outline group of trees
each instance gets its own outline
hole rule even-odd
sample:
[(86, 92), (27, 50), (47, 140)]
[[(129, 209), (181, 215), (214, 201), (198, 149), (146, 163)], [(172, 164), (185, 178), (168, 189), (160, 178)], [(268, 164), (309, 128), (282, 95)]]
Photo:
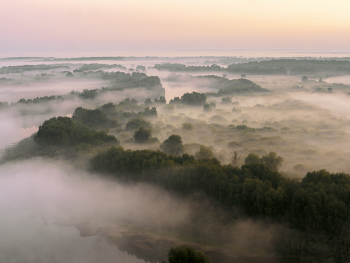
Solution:
[(65, 117), (55, 117), (45, 121), (39, 128), (37, 133), (35, 134), (34, 139), (38, 144), (44, 145), (73, 146), (82, 143), (87, 143), (91, 145), (97, 145), (103, 143), (111, 142), (117, 144), (118, 140), (113, 136), (109, 135), (104, 131), (92, 131), (80, 123), (73, 122), (71, 118)]
[[(288, 179), (282, 176), (277, 170), (282, 159), (273, 152), (261, 158), (250, 154), (246, 159), (246, 164), (240, 168), (229, 165), (223, 165), (212, 156), (209, 148), (202, 146), (196, 157), (205, 159), (197, 159), (192, 156), (185, 154), (181, 156), (169, 155), (160, 151), (141, 150), (135, 151), (125, 150), (121, 147), (117, 148), (113, 147), (104, 152), (97, 155), (91, 160), (91, 166), (94, 171), (105, 173), (122, 180), (154, 183), (182, 195), (189, 195), (199, 192), (218, 202), (229, 210), (238, 208), (247, 215), (253, 218), (267, 219), (271, 222), (278, 222), (283, 223), (295, 229), (295, 235), (307, 235), (311, 237), (316, 246), (322, 246), (327, 247), (328, 257), (333, 257), (336, 250), (345, 248), (350, 240), (346, 234), (350, 229), (349, 223), (350, 209), (350, 175), (342, 173), (331, 174), (324, 170), (308, 173), (302, 181)], [(181, 139), (176, 134), (164, 141), (162, 149), (177, 154), (181, 151)], [(277, 244), (277, 248), (281, 254), (290, 256), (299, 249), (306, 249), (296, 244), (285, 244), (292, 241), (282, 237), (283, 243)], [(331, 237), (326, 241), (318, 241), (320, 235), (325, 235)], [(347, 258), (350, 254), (347, 251), (343, 252)]]
[(172, 100), (170, 100), (170, 103), (181, 103), (189, 105), (203, 105), (205, 102), (207, 98), (207, 96), (203, 93), (193, 92), (191, 93), (185, 93), (181, 98), (177, 97), (176, 97)]
[(108, 118), (107, 115), (102, 110), (98, 109), (86, 109), (81, 107), (77, 107), (79, 108), (76, 108), (73, 114), (72, 119), (74, 121), (79, 122), (88, 127), (94, 129), (112, 128), (120, 126), (119, 125), (115, 118)]
[(263, 163), (271, 170), (274, 171), (278, 171), (283, 161), (283, 159), (280, 155), (279, 157), (276, 152), (270, 152), (270, 153), (261, 157), (261, 158), (257, 155), (253, 153), (250, 153), (245, 159), (245, 164), (248, 165), (254, 163), (256, 164)]

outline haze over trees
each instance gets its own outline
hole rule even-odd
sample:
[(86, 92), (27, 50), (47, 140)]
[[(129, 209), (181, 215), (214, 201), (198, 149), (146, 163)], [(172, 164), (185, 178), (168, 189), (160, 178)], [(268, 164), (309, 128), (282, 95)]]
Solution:
[[(107, 180), (112, 188), (119, 183), (124, 188), (135, 187), (142, 197), (155, 196), (155, 200), (171, 200), (164, 205), (171, 212), (155, 214), (157, 201), (148, 207), (137, 206), (108, 212), (122, 214), (117, 220), (98, 215), (96, 220), (106, 222), (106, 226), (96, 226), (93, 220), (77, 224), (67, 215), (69, 223), (88, 233), (94, 233), (94, 229), (115, 229), (105, 236), (111, 235), (122, 226), (125, 236), (117, 242), (134, 242), (139, 248), (126, 247), (125, 251), (146, 261), (155, 262), (166, 259), (165, 251), (176, 245), (169, 253), (169, 262), (209, 262), (202, 250), (214, 260), (232, 263), (232, 258), (226, 261), (222, 258), (228, 255), (241, 256), (267, 257), (303, 262), (345, 262), (349, 260), (350, 184), (349, 149), (350, 143), (347, 99), (350, 93), (350, 87), (340, 75), (347, 74), (348, 60), (318, 59), (294, 59), (201, 57), (195, 58), (125, 58), (114, 64), (99, 64), (82, 58), (79, 63), (5, 67), (1, 69), (0, 86), (9, 92), (16, 89), (27, 90), (56, 83), (61, 87), (83, 81), (77, 90), (30, 96), (24, 93), (14, 100), (0, 102), (0, 120), (8, 120), (2, 124), (5, 144), (21, 141), (1, 152), (1, 168), (27, 159), (31, 162), (56, 163), (63, 167), (74, 166), (84, 180), (91, 180), (91, 187)], [(108, 200), (118, 205), (133, 201), (134, 195), (125, 195), (126, 199)], [(133, 216), (137, 209), (151, 215), (152, 220), (144, 221), (142, 216)], [(35, 134), (26, 138), (12, 139), (13, 134), (27, 132)], [(140, 72), (127, 73), (128, 68), (155, 73), (152, 77)], [(100, 206), (98, 191), (91, 190)], [(179, 206), (185, 207), (186, 213), (179, 213)], [(157, 69), (180, 73), (157, 72), (153, 67)], [(89, 81), (96, 81), (91, 88), (87, 87)], [(186, 246), (176, 246), (191, 244), (197, 249)], [(75, 73), (66, 78), (69, 71)]]

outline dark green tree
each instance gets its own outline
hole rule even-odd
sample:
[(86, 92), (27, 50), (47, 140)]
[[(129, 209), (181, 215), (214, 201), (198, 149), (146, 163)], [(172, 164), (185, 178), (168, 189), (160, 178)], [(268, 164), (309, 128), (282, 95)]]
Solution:
[(151, 131), (147, 129), (143, 128), (145, 127), (140, 127), (139, 129), (135, 131), (134, 135), (134, 139), (136, 143), (144, 143), (148, 141), (150, 139), (151, 135)]
[(278, 171), (282, 164), (283, 160), (284, 159), (280, 156), (278, 156), (276, 152), (271, 152), (267, 155), (262, 156), (261, 160), (267, 167), (273, 171)]
[(183, 153), (183, 149), (184, 149), (182, 140), (181, 136), (173, 134), (160, 145), (160, 147), (165, 153), (170, 154), (177, 156), (181, 155)]
[(181, 98), (182, 103), (192, 105), (199, 105), (204, 104), (207, 98), (205, 94), (203, 93), (194, 92), (190, 93), (185, 93)]
[(147, 128), (151, 127), (151, 123), (142, 119), (136, 118), (135, 118), (131, 120), (126, 124), (126, 130), (139, 129), (137, 128), (143, 127)]
[(75, 129), (73, 121), (67, 117), (55, 117), (45, 121), (40, 127), (34, 138), (36, 142), (40, 143), (44, 143), (52, 145), (66, 145), (70, 144), (71, 136), (72, 138)]
[(246, 165), (252, 164), (253, 163), (257, 163), (255, 164), (261, 163), (260, 157), (257, 155), (253, 153), (250, 153), (245, 159), (244, 161)]
[(192, 130), (193, 129), (193, 125), (191, 124), (192, 123), (186, 122), (182, 124), (182, 129), (185, 130)]
[(214, 155), (211, 149), (210, 148), (203, 145), (200, 145), (200, 150), (195, 153), (195, 158), (198, 159), (204, 159), (202, 158), (209, 159), (214, 158)]
[(212, 109), (211, 105), (207, 103), (203, 105), (203, 110), (206, 111), (211, 111)]

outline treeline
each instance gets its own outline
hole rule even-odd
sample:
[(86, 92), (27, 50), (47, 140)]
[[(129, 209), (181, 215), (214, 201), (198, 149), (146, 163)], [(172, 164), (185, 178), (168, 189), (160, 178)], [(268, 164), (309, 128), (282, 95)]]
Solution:
[(73, 71), (74, 72), (79, 72), (93, 70), (97, 70), (102, 68), (107, 69), (116, 68), (120, 68), (125, 70), (127, 69), (123, 66), (119, 64), (105, 64), (93, 63), (91, 64), (85, 64), (81, 67)]
[(272, 60), (252, 61), (241, 63), (236, 63), (228, 65), (227, 68), (218, 66), (219, 65), (214, 64), (210, 66), (188, 66), (181, 64), (173, 63), (157, 64), (153, 67), (159, 70), (167, 70), (173, 72), (185, 72), (208, 71), (216, 71), (237, 73), (242, 74), (265, 75), (294, 75), (313, 74), (322, 73), (345, 74), (350, 74), (350, 61), (346, 60), (328, 60), (306, 59), (270, 59)]
[[(161, 86), (161, 82), (158, 76), (148, 76), (144, 73), (136, 72), (131, 73), (133, 74), (116, 71), (118, 72), (105, 72), (101, 70), (97, 71), (90, 71), (84, 72), (83, 76), (87, 77), (100, 78), (111, 81), (110, 89), (119, 89), (136, 88), (140, 87), (151, 88), (157, 86)], [(165, 94), (160, 94), (163, 95)]]
[[(27, 99), (27, 100), (23, 98), (16, 102), (9, 103), (5, 102), (0, 102), (0, 109), (10, 106), (14, 106), (18, 104), (37, 104), (58, 101), (72, 100), (78, 98), (85, 100), (94, 99), (100, 95), (118, 90), (122, 90), (125, 88), (139, 88), (143, 87), (149, 90), (155, 90), (159, 97), (165, 101), (164, 97), (165, 91), (161, 84), (160, 80), (157, 76), (152, 76), (148, 77), (146, 74), (134, 72), (132, 75), (126, 73), (120, 72), (115, 72), (109, 73), (101, 71), (96, 73), (101, 75), (101, 77), (112, 81), (110, 87), (103, 87), (100, 89), (93, 89), (91, 90), (85, 89), (81, 92), (77, 91), (73, 91), (65, 95), (56, 95), (39, 97), (32, 99)], [(156, 99), (155, 102), (159, 102)]]
[(282, 67), (261, 67), (256, 65), (252, 65), (247, 63), (233, 64), (228, 66), (227, 68), (219, 66), (215, 64), (208, 66), (187, 66), (183, 64), (176, 64), (166, 63), (164, 64), (157, 64), (153, 67), (159, 70), (167, 70), (173, 72), (195, 72), (212, 71), (231, 72), (243, 74), (266, 75), (287, 75), (287, 70)]
[(12, 66), (5, 66), (1, 68), (0, 69), (0, 74), (23, 73), (21, 72), (32, 71), (36, 71), (49, 70), (61, 68), (69, 69), (70, 68), (68, 65), (64, 64), (53, 64), (49, 65), (45, 64), (40, 64), (42, 65), (32, 65)]
[(219, 89), (217, 93), (207, 93), (209, 97), (210, 96), (224, 96), (232, 94), (252, 93), (255, 92), (270, 92), (270, 90), (263, 88), (259, 85), (250, 80), (244, 78), (228, 80), (227, 78), (212, 76), (210, 76), (212, 81), (214, 81), (211, 86)]
[[(293, 233), (292, 237), (280, 236), (276, 245), (277, 251), (283, 255), (291, 257), (306, 256), (318, 256), (311, 254), (317, 252), (329, 258), (337, 259), (336, 262), (342, 262), (349, 257), (349, 251), (350, 239), (348, 235), (350, 228), (349, 223), (350, 207), (350, 175), (342, 173), (331, 174), (324, 170), (308, 173), (302, 181), (288, 179), (282, 176), (279, 172), (270, 170), (264, 163), (251, 163), (240, 168), (229, 165), (222, 165), (217, 159), (201, 159), (197, 160), (192, 156), (185, 154), (180, 157), (169, 155), (159, 151), (142, 150), (134, 151), (113, 147), (91, 159), (91, 166), (93, 171), (104, 173), (119, 179), (128, 181), (153, 183), (182, 195), (189, 195), (199, 192), (218, 202), (228, 209), (233, 211), (239, 208), (249, 217), (287, 224)], [(292, 238), (308, 240), (308, 243), (296, 244)]]
[(173, 63), (165, 63), (163, 64), (155, 64), (154, 68), (155, 68), (159, 70), (166, 70), (174, 72), (180, 72), (182, 71), (187, 72), (206, 71), (221, 71), (226, 69), (214, 64), (209, 66), (186, 66), (185, 64)]

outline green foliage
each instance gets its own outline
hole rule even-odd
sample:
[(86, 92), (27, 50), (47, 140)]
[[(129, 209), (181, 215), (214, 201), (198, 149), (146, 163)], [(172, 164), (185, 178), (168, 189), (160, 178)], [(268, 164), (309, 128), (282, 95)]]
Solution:
[(282, 164), (283, 160), (284, 159), (280, 156), (277, 156), (277, 153), (275, 152), (271, 152), (267, 155), (262, 156), (261, 160), (267, 167), (273, 171), (278, 171), (278, 170)]
[[(104, 152), (100, 153), (91, 160), (91, 166), (94, 171), (105, 172), (114, 177), (130, 181), (153, 183), (180, 194), (189, 195), (199, 192), (218, 202), (229, 210), (237, 211), (237, 207), (248, 216), (260, 219), (264, 218), (272, 222), (284, 223), (294, 228), (293, 235), (307, 235), (310, 244), (315, 244), (326, 237), (330, 237), (328, 241), (323, 241), (322, 246), (327, 250), (322, 252), (328, 257), (338, 258), (332, 251), (345, 248), (350, 242), (346, 238), (350, 229), (349, 223), (350, 215), (350, 174), (331, 174), (324, 170), (308, 173), (302, 182), (285, 178), (276, 171), (272, 171), (263, 163), (251, 163), (240, 168), (229, 165), (222, 165), (215, 159), (197, 159), (185, 154), (180, 157), (169, 155), (163, 152), (146, 150), (138, 151), (125, 150), (120, 147), (113, 147)], [(298, 243), (294, 243), (294, 237), (282, 237), (276, 237), (276, 250), (285, 255), (301, 256), (312, 253), (308, 245)], [(350, 256), (345, 250), (342, 254), (342, 262)], [(304, 252), (295, 253), (302, 248)]]
[(85, 99), (93, 99), (97, 97), (98, 95), (99, 94), (97, 89), (90, 90), (84, 89), (82, 93), (80, 94), (79, 95), (80, 98)]
[(70, 72), (67, 72), (66, 77), (74, 77), (74, 74)]
[(70, 118), (66, 117), (55, 117), (46, 121), (40, 126), (38, 131), (34, 137), (35, 142), (42, 145), (71, 146), (76, 145), (82, 143), (88, 143), (86, 144), (96, 145), (109, 142), (118, 143), (117, 139), (113, 136), (109, 135), (104, 131), (100, 131), (96, 132), (90, 130), (86, 127), (79, 123), (74, 123)]
[(174, 100), (171, 100), (170, 103), (181, 103), (189, 105), (200, 105), (204, 104), (207, 98), (207, 96), (203, 93), (194, 92), (190, 93), (185, 93), (181, 98), (175, 97)]
[(182, 138), (178, 135), (174, 135), (174, 134), (170, 136), (169, 137), (169, 138), (164, 141), (160, 146), (161, 149), (168, 154), (171, 154), (177, 156), (182, 154), (183, 152), (183, 147)]
[(230, 97), (223, 97), (221, 100), (222, 103), (228, 104), (232, 103), (232, 98)]
[(240, 78), (245, 78), (246, 76), (245, 74), (264, 75), (287, 75), (287, 70), (283, 67), (266, 67), (256, 64), (249, 62), (247, 63), (235, 64), (229, 65), (227, 69), (229, 72), (242, 73)]
[(193, 92), (191, 93), (185, 93), (181, 98), (182, 103), (190, 105), (199, 105), (203, 104), (206, 100), (207, 98), (205, 94), (203, 93)]
[(81, 122), (82, 124), (91, 128), (94, 127), (99, 127), (104, 126), (108, 123), (108, 119), (106, 114), (100, 110), (98, 109), (90, 110), (92, 109), (86, 109), (81, 107), (77, 107), (79, 108), (76, 108), (73, 114), (72, 119), (74, 121)]
[(39, 130), (34, 138), (35, 141), (39, 143), (43, 143), (51, 145), (67, 145), (71, 143), (71, 139), (73, 135), (75, 128), (73, 121), (67, 117), (57, 117), (59, 118), (54, 117), (44, 122), (43, 125), (39, 126)]
[(116, 108), (114, 104), (110, 102), (110, 103), (105, 104), (101, 106), (101, 110), (106, 113), (108, 114), (109, 113), (114, 112)]
[(81, 143), (80, 143), (73, 147), (76, 150), (80, 153), (90, 152), (93, 148), (93, 146), (92, 145), (88, 143), (83, 142)]
[(0, 68), (0, 74), (20, 73), (27, 71), (34, 71), (51, 70), (61, 68), (69, 69), (69, 66), (60, 64), (47, 64), (49, 65), (43, 64), (39, 64), (41, 65), (28, 65), (12, 66), (4, 67)]
[(151, 109), (148, 107), (147, 106), (144, 110), (144, 112), (140, 115), (149, 116), (157, 116), (157, 109), (156, 107), (152, 107)]
[(228, 80), (222, 83), (219, 90), (216, 94), (214, 93), (209, 93), (210, 95), (217, 96), (223, 96), (231, 94), (251, 93), (254, 92), (269, 92), (269, 90), (262, 87), (249, 80), (240, 78), (242, 79), (238, 79)]
[(192, 123), (186, 122), (182, 124), (182, 129), (185, 130), (192, 130), (193, 129), (193, 125), (191, 124)]
[(245, 159), (245, 161), (244, 159), (246, 165), (248, 165), (253, 163), (257, 164), (261, 163), (261, 161), (259, 155), (253, 154), (255, 153), (250, 153)]
[(201, 252), (197, 251), (192, 247), (188, 246), (181, 246), (179, 247), (175, 247), (171, 248), (168, 254), (168, 259), (169, 263), (209, 263), (211, 262), (208, 256)]
[(210, 148), (203, 145), (200, 145), (200, 150), (195, 153), (195, 158), (198, 159), (209, 159), (214, 158), (214, 154)]
[(151, 131), (147, 129), (143, 128), (145, 127), (140, 127), (139, 129), (135, 131), (134, 135), (134, 139), (136, 143), (144, 143), (148, 141), (150, 139), (151, 135)]
[(126, 124), (126, 130), (132, 130), (137, 129), (141, 127), (149, 128), (151, 127), (151, 123), (142, 119), (138, 118), (135, 118), (131, 120)]
[(207, 103), (203, 105), (203, 110), (206, 111), (211, 111), (212, 109), (211, 105)]
[(157, 98), (153, 101), (156, 103), (166, 103), (166, 100), (164, 96), (160, 96), (160, 97), (158, 100)]
[[(88, 127), (92, 129), (97, 129), (114, 128), (120, 126), (117, 121), (118, 120), (114, 119), (108, 118), (106, 113), (99, 109), (92, 110), (88, 109), (85, 109), (81, 107), (77, 107), (79, 108), (76, 108), (73, 114), (72, 119), (74, 121), (82, 123), (83, 125)], [(111, 114), (115, 107), (111, 102), (109, 105), (109, 103), (102, 106), (101, 109)]]
[(145, 99), (145, 100), (144, 104), (150, 106), (148, 105), (152, 105), (152, 102), (150, 98), (149, 98)]

